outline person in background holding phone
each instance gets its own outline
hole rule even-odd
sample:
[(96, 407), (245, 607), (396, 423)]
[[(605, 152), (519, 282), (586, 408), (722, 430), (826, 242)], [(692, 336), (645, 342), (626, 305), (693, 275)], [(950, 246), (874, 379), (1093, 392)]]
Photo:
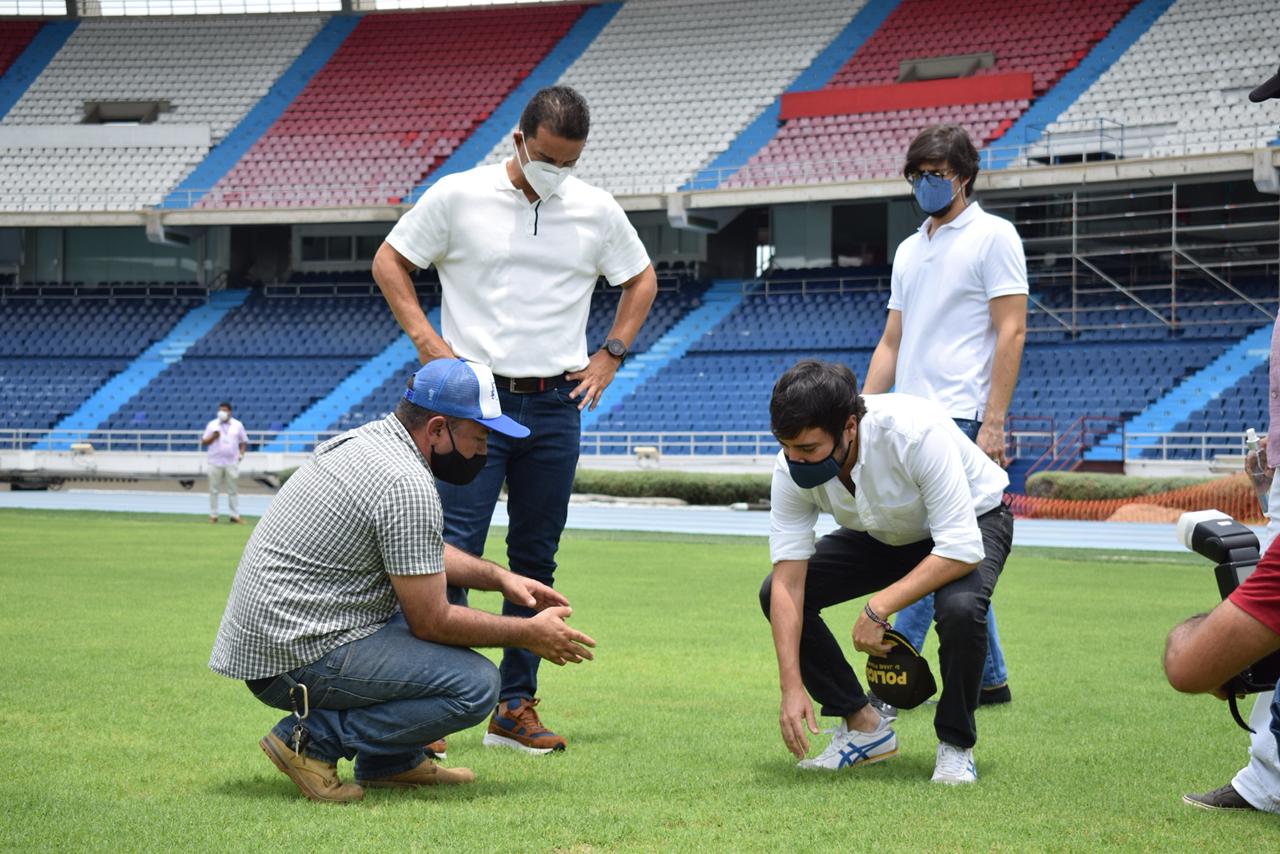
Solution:
[(215, 524), (218, 520), (218, 493), (226, 493), (231, 524), (242, 523), (238, 508), (238, 467), (247, 449), (247, 432), (240, 421), (232, 417), (232, 405), (225, 400), (219, 404), (217, 416), (207, 424), (200, 442), (203, 447), (207, 447), (210, 510), (209, 521)]

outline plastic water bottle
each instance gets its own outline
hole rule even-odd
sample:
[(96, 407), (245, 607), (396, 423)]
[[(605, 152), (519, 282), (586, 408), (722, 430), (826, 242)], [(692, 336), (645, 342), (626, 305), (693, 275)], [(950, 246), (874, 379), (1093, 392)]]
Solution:
[(1246, 466), (1246, 470), (1254, 486), (1263, 513), (1268, 514), (1269, 506), (1270, 478), (1267, 477), (1265, 451), (1260, 448), (1259, 438), (1254, 428), (1250, 427), (1246, 431), (1246, 443), (1248, 451), (1252, 454), (1252, 464)]

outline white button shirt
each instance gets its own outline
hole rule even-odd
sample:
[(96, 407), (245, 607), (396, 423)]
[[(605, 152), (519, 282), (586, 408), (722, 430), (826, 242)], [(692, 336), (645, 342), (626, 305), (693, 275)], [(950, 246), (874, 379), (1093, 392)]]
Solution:
[(829, 512), (842, 527), (867, 533), (887, 545), (898, 546), (933, 538), (933, 554), (967, 563), (979, 563), (985, 555), (977, 517), (999, 506), (1008, 483), (1007, 474), (960, 431), (938, 404), (906, 394), (864, 395), (867, 411), (857, 431), (858, 458), (850, 471), (856, 494), (851, 494), (837, 477), (812, 490), (798, 487), (790, 476), (784, 451), (779, 453), (772, 478), (770, 524), (771, 562), (809, 559), (815, 551), (815, 526), (820, 512)]
[[(634, 228), (611, 195), (570, 176), (549, 200), (530, 203), (508, 177), (505, 164), (494, 164), (447, 176), (432, 186), (390, 232), (386, 242), (420, 269), (435, 264), (442, 283), (441, 335), (459, 357), (489, 366), (496, 374), (512, 377), (546, 377), (586, 367), (588, 360), (586, 330), (592, 291), (601, 274), (615, 287), (640, 274), (650, 262)], [(590, 342), (593, 351), (604, 342)]]
[(953, 418), (981, 420), (990, 391), (992, 363), (997, 335), (990, 316), (989, 301), (1001, 296), (1029, 293), (1023, 244), (1011, 222), (986, 212), (975, 201), (953, 220), (941, 226), (929, 237), (927, 220), (899, 246), (894, 256), (888, 309), (902, 312), (902, 333), (895, 373), (895, 391), (938, 401)]

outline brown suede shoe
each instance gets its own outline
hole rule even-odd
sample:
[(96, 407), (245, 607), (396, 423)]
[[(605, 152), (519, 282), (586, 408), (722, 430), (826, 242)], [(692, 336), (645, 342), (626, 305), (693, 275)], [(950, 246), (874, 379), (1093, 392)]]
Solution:
[(444, 768), (428, 758), (412, 769), (388, 777), (371, 780), (359, 780), (360, 785), (369, 788), (415, 788), (421, 786), (444, 785), (457, 785), (470, 783), (475, 780), (475, 774), (466, 768)]
[(1230, 810), (1251, 811), (1257, 809), (1246, 800), (1229, 783), (1210, 792), (1202, 794), (1187, 794), (1183, 796), (1183, 802), (1191, 806), (1209, 810)]
[(341, 782), (337, 777), (335, 765), (296, 753), (271, 731), (258, 744), (277, 768), (288, 776), (309, 800), (332, 803), (348, 803), (363, 799), (363, 789), (358, 785)]

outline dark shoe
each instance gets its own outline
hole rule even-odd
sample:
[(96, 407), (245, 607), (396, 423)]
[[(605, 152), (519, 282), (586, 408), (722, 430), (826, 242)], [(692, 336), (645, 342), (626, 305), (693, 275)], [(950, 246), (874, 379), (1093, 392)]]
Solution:
[(979, 702), (979, 706), (1001, 704), (1007, 703), (1011, 702), (1011, 693), (1007, 683), (993, 688), (982, 688), (980, 692)]
[(336, 765), (296, 753), (273, 733), (269, 732), (260, 742), (260, 747), (276, 767), (288, 776), (309, 800), (333, 803), (346, 803), (362, 800), (364, 790), (358, 785), (340, 782), (336, 773)]
[(1247, 801), (1229, 784), (1204, 794), (1187, 794), (1183, 796), (1183, 802), (1194, 807), (1209, 810), (1229, 810), (1252, 811), (1257, 809)]
[(867, 695), (869, 703), (873, 708), (877, 710), (884, 719), (891, 721), (896, 720), (898, 713), (897, 707), (885, 702), (872, 692), (868, 692)]
[(229, 520), (231, 524), (243, 524), (241, 517), (237, 516), (233, 516)]
[(360, 785), (369, 788), (414, 788), (422, 786), (443, 785), (457, 785), (471, 783), (476, 779), (474, 773), (465, 768), (446, 768), (436, 764), (433, 760), (427, 758), (417, 766), (407, 771), (387, 777), (370, 780), (359, 780)]
[(543, 726), (535, 709), (538, 699), (515, 698), (500, 702), (492, 717), (482, 744), (492, 747), (505, 747), (529, 753), (541, 754), (566, 750), (567, 740)]
[(447, 747), (446, 739), (442, 738), (424, 746), (424, 750), (429, 758), (439, 761), (445, 760)]

